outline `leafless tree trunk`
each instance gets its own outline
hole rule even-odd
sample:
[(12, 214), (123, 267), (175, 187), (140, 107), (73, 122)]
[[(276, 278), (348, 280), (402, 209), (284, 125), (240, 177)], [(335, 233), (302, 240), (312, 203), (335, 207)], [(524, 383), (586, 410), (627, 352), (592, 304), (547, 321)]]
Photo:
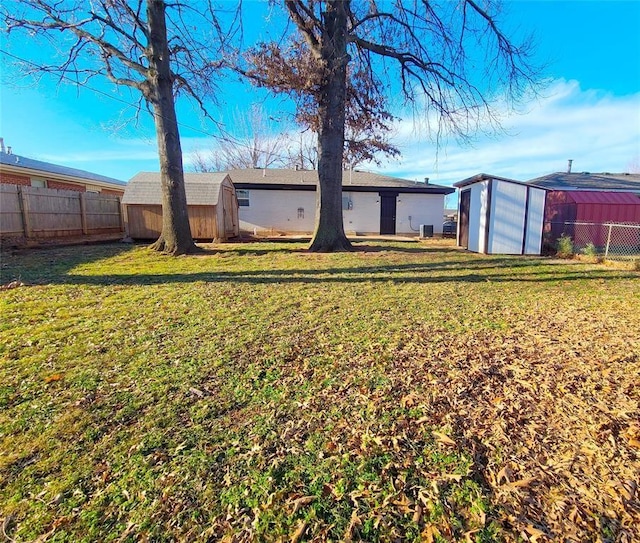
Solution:
[[(32, 39), (45, 36), (48, 47), (54, 44), (53, 35), (62, 34), (64, 38), (54, 45), (63, 55), (61, 61), (37, 65), (26, 63), (28, 72), (36, 75), (49, 74), (58, 76), (58, 81), (69, 80), (82, 87), (94, 77), (107, 77), (114, 85), (135, 88), (153, 112), (158, 146), (163, 198), (163, 231), (153, 248), (174, 255), (189, 253), (198, 250), (192, 239), (188, 218), (180, 140), (174, 100), (176, 94), (183, 93), (195, 100), (206, 115), (201, 96), (213, 94), (219, 62), (207, 56), (209, 51), (223, 48), (234, 32), (235, 18), (226, 29), (215, 20), (215, 12), (207, 1), (194, 6), (184, 3), (159, 0), (114, 0), (90, 2), (83, 0), (13, 0), (12, 4), (0, 5), (0, 18), (9, 32), (23, 31)], [(213, 29), (214, 33), (196, 34), (199, 28)], [(76, 41), (67, 41), (66, 36), (74, 36)], [(167, 7), (171, 10), (172, 17), (167, 14)]]
[[(527, 39), (518, 45), (502, 32), (495, 15), (499, 12), (499, 0), (484, 0), (481, 4), (475, 0), (387, 0), (283, 0), (285, 8), (297, 31), (288, 41), (281, 38), (255, 47), (247, 57), (250, 67), (241, 71), (257, 84), (292, 96), (298, 104), (298, 120), (318, 132), (320, 192), (317, 224), (310, 250), (327, 251), (349, 249), (349, 244), (342, 231), (340, 168), (346, 156), (345, 149), (357, 160), (371, 160), (379, 150), (394, 156), (400, 153), (386, 141), (393, 118), (389, 111), (392, 96), (400, 96), (426, 124), (437, 141), (443, 136), (466, 140), (475, 130), (500, 127), (493, 106), (499, 99), (511, 104), (535, 83), (536, 69), (530, 65), (531, 45)], [(349, 127), (350, 136), (345, 145), (345, 125)]]
[(151, 246), (156, 250), (176, 255), (195, 252), (196, 248), (190, 229), (185, 188), (181, 145), (173, 94), (173, 77), (171, 72), (165, 14), (165, 4), (163, 0), (148, 0), (147, 9), (149, 32), (149, 74), (148, 85), (145, 89), (145, 95), (153, 107), (160, 166), (162, 192), (163, 226), (160, 238)]
[(324, 74), (318, 95), (318, 116), (320, 120), (318, 135), (318, 170), (319, 184), (317, 194), (316, 225), (310, 250), (317, 252), (329, 252), (351, 250), (351, 244), (344, 233), (342, 207), (342, 179), (346, 100), (346, 75), (349, 58), (347, 54), (347, 16), (350, 0), (326, 0), (325, 27), (326, 35), (319, 52), (324, 68)]

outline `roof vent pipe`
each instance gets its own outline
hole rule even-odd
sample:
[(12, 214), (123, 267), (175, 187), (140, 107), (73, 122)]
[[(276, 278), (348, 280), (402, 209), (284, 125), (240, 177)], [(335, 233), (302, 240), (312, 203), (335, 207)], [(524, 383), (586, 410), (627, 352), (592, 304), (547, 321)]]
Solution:
[(429, 177), (425, 177), (424, 180), (425, 184), (429, 184)]
[(12, 154), (12, 148), (13, 147), (9, 146), (7, 148), (7, 154)]
[(568, 159), (568, 162), (567, 173), (571, 173), (572, 165), (573, 160), (572, 159)]

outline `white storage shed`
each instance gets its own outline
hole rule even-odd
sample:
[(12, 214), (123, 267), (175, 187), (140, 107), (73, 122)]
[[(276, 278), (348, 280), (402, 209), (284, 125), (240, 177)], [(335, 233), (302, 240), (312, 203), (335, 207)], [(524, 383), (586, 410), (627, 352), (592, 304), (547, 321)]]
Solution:
[(489, 254), (507, 254), (540, 255), (542, 248), (542, 236), (546, 194), (545, 190), (520, 181), (484, 174), (479, 174), (454, 184), (459, 190), (459, 216), (457, 237), (458, 245), (474, 252)]

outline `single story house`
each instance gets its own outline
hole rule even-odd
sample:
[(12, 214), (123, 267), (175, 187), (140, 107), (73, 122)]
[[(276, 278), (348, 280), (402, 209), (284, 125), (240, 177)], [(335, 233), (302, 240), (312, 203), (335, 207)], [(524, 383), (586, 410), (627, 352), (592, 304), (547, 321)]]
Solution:
[[(185, 185), (190, 226), (193, 238), (197, 240), (212, 240), (225, 241), (239, 235), (238, 205), (235, 187), (227, 173), (185, 173)], [(128, 236), (135, 239), (156, 239), (162, 231), (162, 197), (160, 172), (141, 172), (132, 178), (127, 185), (122, 201), (124, 213), (125, 228)]]
[(2, 143), (0, 154), (0, 184), (8, 184), (35, 187), (107, 194), (121, 197), (125, 191), (126, 183), (116, 179), (77, 169), (32, 159), (7, 152)]
[(529, 180), (528, 183), (547, 190), (560, 191), (582, 191), (615, 192), (628, 192), (640, 194), (640, 174), (624, 173), (600, 173), (578, 172), (557, 172)]
[(458, 245), (474, 252), (490, 254), (508, 254), (537, 255), (541, 253), (544, 210), (546, 190), (515, 180), (481, 173), (454, 184), (459, 190), (458, 234), (457, 232)]
[[(489, 254), (541, 254), (544, 244), (552, 246), (563, 233), (573, 237), (571, 226), (574, 222), (585, 222), (597, 224), (608, 222), (640, 223), (640, 174), (599, 174), (559, 172), (524, 182), (485, 174), (479, 174), (454, 184), (459, 189), (459, 204), (458, 245), (472, 251)], [(575, 240), (584, 246), (588, 241), (601, 246), (602, 239)]]
[[(444, 197), (456, 189), (423, 182), (418, 182), (357, 170), (343, 170), (342, 186), (343, 217), (345, 232), (349, 234), (418, 235), (422, 224), (432, 228), (426, 229), (441, 236), (444, 208)], [(237, 169), (228, 172), (236, 188), (239, 206), (240, 230), (252, 233), (312, 233), (315, 227), (316, 197), (318, 182), (318, 170), (272, 169)]]

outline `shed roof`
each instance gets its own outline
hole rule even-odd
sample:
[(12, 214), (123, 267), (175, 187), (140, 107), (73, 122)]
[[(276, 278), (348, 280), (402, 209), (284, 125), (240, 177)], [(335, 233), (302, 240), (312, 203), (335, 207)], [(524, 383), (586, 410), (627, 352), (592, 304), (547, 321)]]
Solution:
[(634, 193), (616, 192), (590, 191), (566, 191), (565, 196), (577, 204), (629, 205), (636, 205), (640, 206), (640, 196)]
[[(310, 170), (278, 169), (273, 168), (261, 169), (235, 169), (228, 172), (236, 188), (251, 188), (291, 190), (315, 190), (318, 184), (318, 170)], [(454, 192), (454, 188), (422, 182), (417, 182), (375, 173), (357, 170), (343, 170), (342, 189), (358, 192), (378, 191), (382, 189), (396, 190), (400, 192), (412, 192), (438, 194), (449, 194)]]
[(618, 173), (590, 173), (586, 172), (578, 173), (557, 172), (530, 180), (527, 182), (532, 185), (551, 190), (577, 190), (590, 191), (594, 190), (615, 191), (640, 192), (640, 174)]
[[(465, 187), (469, 185), (491, 179), (521, 185), (530, 186), (534, 186), (530, 183), (521, 181), (513, 179), (489, 174), (484, 173), (480, 173), (470, 177), (462, 180), (453, 184), (454, 187), (461, 188)], [(540, 186), (535, 188), (541, 188)]]
[(0, 164), (14, 168), (39, 171), (45, 174), (51, 174), (78, 178), (80, 179), (124, 187), (126, 183), (122, 181), (83, 170), (72, 168), (17, 155), (12, 153), (0, 152)]
[[(225, 180), (230, 180), (228, 174), (224, 173), (184, 173), (187, 205), (218, 205), (220, 188)], [(129, 181), (122, 200), (122, 204), (162, 205), (162, 196), (160, 178), (160, 172), (140, 172)]]

